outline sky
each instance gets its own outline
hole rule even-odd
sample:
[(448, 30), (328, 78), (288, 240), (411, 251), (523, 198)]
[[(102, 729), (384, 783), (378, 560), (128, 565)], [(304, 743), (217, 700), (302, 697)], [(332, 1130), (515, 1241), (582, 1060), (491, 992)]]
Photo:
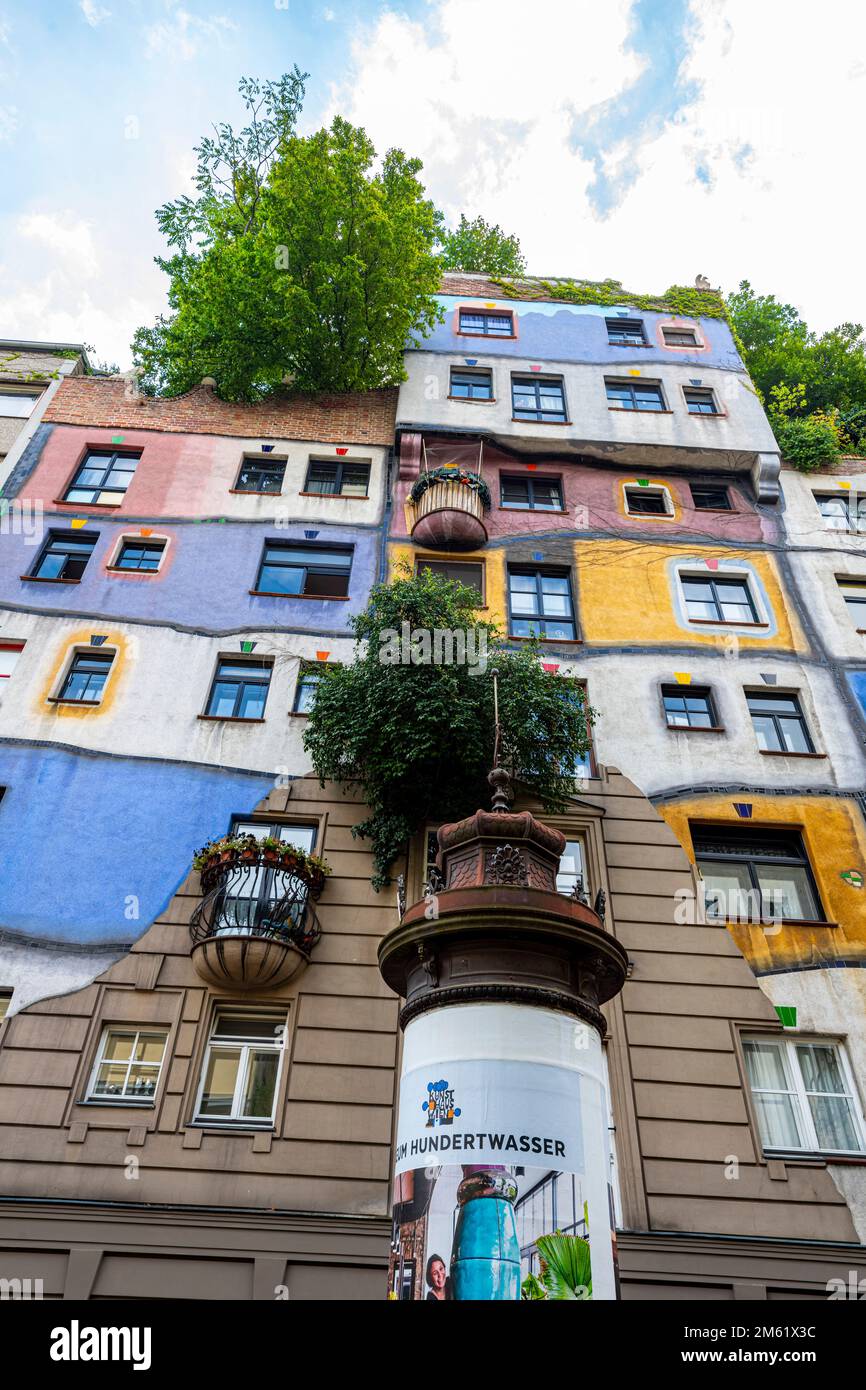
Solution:
[(165, 250), (154, 220), (155, 207), (191, 190), (195, 143), (216, 121), (244, 124), (237, 84), (242, 75), (273, 79), (296, 64), (309, 75), (301, 133), (315, 130), (338, 114), (365, 128), (380, 152), (395, 144), (423, 160), (425, 186), (450, 223), (478, 213), (519, 237), (531, 274), (618, 279), (630, 290), (655, 294), (704, 274), (727, 293), (742, 280), (797, 306), (814, 329), (866, 319), (866, 258), (863, 254), (864, 197), (859, 134), (866, 102), (866, 5), (853, 0), (583, 0), (329, 0), (0, 0), (0, 337), (87, 342), (95, 359), (129, 367), (132, 332), (165, 310), (166, 278), (152, 260)]

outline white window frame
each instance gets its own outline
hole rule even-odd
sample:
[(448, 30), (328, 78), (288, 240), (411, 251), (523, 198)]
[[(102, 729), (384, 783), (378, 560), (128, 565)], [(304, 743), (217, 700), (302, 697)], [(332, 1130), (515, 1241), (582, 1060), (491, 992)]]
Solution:
[(26, 644), (24, 641), (16, 642), (10, 640), (0, 643), (0, 689), (2, 689), (2, 682), (11, 678)]
[[(217, 1009), (202, 1058), (200, 1079), (196, 1097), (193, 1123), (198, 1126), (225, 1128), (244, 1128), (273, 1129), (284, 1067), (288, 1029), (288, 1018), (285, 1014)], [(237, 1073), (230, 1115), (218, 1116), (202, 1113), (201, 1108), (211, 1051), (238, 1050), (242, 1053)], [(270, 1049), (279, 1055), (270, 1116), (246, 1116), (239, 1113), (249, 1073), (251, 1052)], [(261, 1038), (244, 1041), (242, 1037), (221, 1037), (217, 1030), (221, 1017), (273, 1022), (275, 1030), (281, 1028), (279, 1041), (272, 1044)]]
[[(748, 631), (756, 626), (770, 629), (766, 635), (772, 635), (774, 617), (764, 600), (763, 590), (755, 571), (750, 568), (728, 569), (721, 566), (715, 571), (701, 570), (696, 563), (683, 561), (676, 569), (678, 592), (684, 623), (688, 628), (706, 626), (727, 629), (734, 631), (744, 628)], [(688, 608), (688, 599), (685, 593), (684, 581), (697, 581), (713, 578), (738, 581), (747, 588), (756, 616), (756, 621), (745, 622), (735, 619), (704, 620), (692, 617)]]
[[(566, 847), (571, 844), (578, 844), (579, 850), (580, 866), (576, 876), (583, 879), (583, 892), (590, 898), (589, 872), (586, 839), (582, 833), (567, 831), (563, 829), (562, 833), (566, 836)], [(570, 897), (574, 888), (559, 887), (559, 879), (565, 872), (557, 866), (556, 890), (561, 896)]]
[[(840, 489), (836, 493), (811, 489), (814, 502), (825, 531), (834, 532), (847, 535), (861, 535), (866, 533), (866, 493), (853, 487), (849, 489)], [(831, 524), (832, 518), (821, 510), (820, 501), (838, 501), (843, 505), (845, 515), (844, 523), (840, 525)]]
[[(123, 531), (117, 538), (107, 565), (107, 569), (121, 574), (154, 576), (162, 570), (171, 541), (171, 537), (161, 534), (152, 534), (148, 536)], [(118, 561), (125, 545), (145, 544), (156, 544), (161, 542), (162, 548), (158, 565), (156, 570), (123, 570), (118, 568)]]
[[(675, 516), (675, 509), (671, 493), (667, 485), (652, 483), (643, 488), (636, 480), (622, 483), (624, 512), (628, 516), (635, 517), (642, 521), (654, 521), (673, 520)], [(654, 493), (662, 493), (665, 509), (664, 513), (647, 513), (631, 510), (629, 503), (629, 490), (638, 491), (643, 494)]]
[[(754, 1109), (762, 1150), (771, 1153), (809, 1153), (861, 1155), (866, 1151), (866, 1124), (851, 1068), (843, 1044), (836, 1039), (800, 1034), (791, 1037), (745, 1036), (741, 1039), (744, 1047), (748, 1042), (783, 1049), (786, 1069), (792, 1088), (786, 1092), (773, 1088), (753, 1088), (746, 1069), (746, 1078), (752, 1098), (757, 1094), (789, 1095), (795, 1100), (795, 1117), (801, 1138), (807, 1141), (797, 1146), (774, 1146), (766, 1144), (761, 1130), (759, 1109), (756, 1103)], [(856, 1149), (836, 1149), (822, 1148), (819, 1143), (796, 1051), (796, 1046), (813, 1044), (832, 1048), (836, 1054), (844, 1082), (847, 1087), (846, 1098), (850, 1103), (854, 1126), (861, 1145)]]
[[(166, 1058), (169, 1030), (163, 1025), (137, 1027), (129, 1025), (106, 1023), (103, 1029), (93, 1066), (88, 1081), (85, 1097), (87, 1103), (119, 1106), (154, 1107)], [(117, 1034), (133, 1038), (130, 1057), (126, 1064), (127, 1071), (124, 1087), (128, 1084), (129, 1071), (133, 1066), (146, 1067), (155, 1071), (156, 1079), (153, 1094), (147, 1098), (123, 1095), (111, 1096), (94, 1093), (100, 1066), (111, 1061), (104, 1056), (109, 1037)], [(135, 1052), (139, 1037), (143, 1034), (163, 1035), (163, 1051), (159, 1063), (135, 1062)]]
[[(29, 419), (44, 394), (44, 388), (37, 390), (16, 389), (5, 386), (0, 388), (0, 417), (10, 419)], [(11, 413), (3, 408), (3, 401), (10, 398), (20, 400), (28, 399), (32, 402), (30, 410), (23, 414), (16, 411)]]

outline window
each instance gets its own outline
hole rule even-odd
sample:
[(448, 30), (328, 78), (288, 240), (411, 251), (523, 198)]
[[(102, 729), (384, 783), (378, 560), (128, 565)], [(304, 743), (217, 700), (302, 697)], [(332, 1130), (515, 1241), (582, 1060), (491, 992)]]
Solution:
[(728, 490), (725, 486), (709, 484), (690, 484), (690, 488), (693, 504), (696, 510), (706, 510), (713, 511), (720, 510), (731, 511), (732, 507)]
[(86, 1100), (124, 1104), (152, 1104), (163, 1064), (167, 1039), (167, 1030), (126, 1028), (111, 1026), (104, 1030), (86, 1095)]
[(556, 891), (570, 897), (579, 879), (584, 892), (588, 892), (585, 877), (583, 845), (581, 840), (567, 840), (560, 861), (556, 881)]
[(58, 699), (65, 702), (74, 702), (99, 703), (112, 665), (114, 654), (88, 650), (75, 654), (62, 686)]
[(835, 494), (814, 494), (816, 503), (823, 518), (825, 529), (848, 531), (866, 531), (866, 495), (834, 493)]
[(613, 407), (638, 411), (664, 411), (666, 407), (660, 383), (629, 381), (606, 379), (605, 384), (607, 397)]
[(566, 422), (566, 413), (562, 378), (536, 378), (512, 377), (513, 417), (518, 420), (549, 421)]
[(292, 542), (266, 542), (255, 592), (277, 595), (294, 595), (332, 598), (347, 596), (353, 550), (351, 546), (328, 547)]
[(484, 336), (514, 337), (513, 315), (509, 312), (480, 312), (472, 310), (459, 310), (459, 332), (462, 334)]
[(7, 417), (28, 418), (40, 397), (41, 393), (26, 393), (10, 392), (0, 389), (0, 416)]
[[(229, 880), (230, 894), (227, 890), (221, 898), (217, 935), (279, 934), (285, 927), (302, 924), (307, 902), (307, 889), (286, 870), (264, 865), (253, 865), (245, 868)], [(258, 839), (269, 836), (310, 853), (315, 845), (317, 829), (315, 825), (292, 825), (235, 819), (230, 832), (236, 836), (252, 835)]]
[(607, 318), (605, 322), (608, 332), (609, 343), (613, 345), (628, 346), (646, 346), (646, 341), (642, 319), (622, 318)]
[(196, 1109), (196, 1119), (228, 1123), (270, 1126), (273, 1121), (277, 1089), (283, 1053), (286, 1022), (284, 1017), (240, 1015), (221, 1011), (216, 1017), (204, 1061), (202, 1081)]
[(234, 490), (244, 492), (280, 494), (281, 493), (287, 459), (283, 458), (276, 459), (268, 456), (256, 456), (243, 459)]
[(141, 541), (137, 540), (122, 541), (121, 548), (112, 568), (129, 571), (146, 572), (154, 572), (158, 570), (165, 547), (165, 541)]
[(51, 531), (29, 577), (56, 581), (77, 582), (81, 579), (99, 534), (83, 535), (79, 532), (61, 532)]
[(299, 714), (307, 714), (313, 705), (320, 676), (318, 665), (308, 666), (302, 663), (299, 672), (295, 693), (293, 712)]
[(214, 678), (206, 712), (210, 718), (259, 719), (263, 718), (272, 669), (271, 663), (265, 660), (226, 658), (220, 658)]
[(688, 617), (690, 621), (757, 625), (759, 620), (747, 579), (721, 579), (682, 575), (681, 579)]
[(702, 415), (717, 415), (721, 413), (718, 409), (714, 393), (711, 388), (684, 388), (684, 395), (687, 406), (688, 413)]
[(746, 696), (759, 748), (763, 751), (798, 753), (808, 753), (814, 750), (798, 700), (795, 695), (768, 694), (747, 691)]
[(0, 642), (0, 682), (10, 678), (25, 644), (21, 642)]
[(673, 516), (673, 510), (669, 502), (669, 495), (666, 489), (656, 488), (626, 487), (625, 492), (626, 509), (629, 515), (652, 515)]
[(850, 615), (858, 631), (866, 631), (866, 581), (859, 581), (839, 578), (837, 581)]
[(695, 330), (686, 328), (673, 328), (663, 327), (662, 332), (665, 345), (671, 347), (695, 347), (699, 346)]
[(133, 454), (104, 451), (94, 451), (89, 453), (78, 469), (67, 491), (63, 500), (90, 505), (116, 506), (120, 505), (135, 472), (140, 453)]
[(309, 466), (304, 487), (305, 492), (317, 495), (332, 495), (366, 497), (369, 491), (370, 465), (366, 463), (311, 460)]
[(668, 727), (678, 728), (719, 729), (719, 723), (711, 691), (706, 687), (671, 685), (663, 685), (662, 696), (666, 720)]
[(444, 579), (461, 583), (476, 590), (480, 599), (483, 599), (483, 563), (466, 562), (436, 561), (424, 559), (417, 562), (417, 572), (427, 571)]
[(0, 990), (0, 1024), (6, 1018), (14, 991), (12, 990)]
[(706, 895), (707, 917), (712, 920), (757, 921), (777, 920), (820, 921), (824, 918), (801, 837), (796, 831), (783, 832), (733, 826), (691, 825), (692, 840)]
[(488, 370), (463, 370), (452, 367), (450, 374), (450, 397), (473, 400), (493, 400), (492, 373)]
[(536, 635), (547, 639), (574, 640), (576, 634), (568, 570), (551, 570), (520, 569), (509, 571), (510, 626), (511, 636), (526, 637)]
[(835, 1152), (864, 1152), (864, 1119), (855, 1098), (853, 1081), (843, 1050), (834, 1043), (820, 1040), (746, 1039), (743, 1043), (747, 1071), (763, 1146), (768, 1149)]
[(534, 477), (518, 477), (501, 475), (501, 507), (513, 509), (529, 509), (543, 511), (563, 511), (562, 483), (560, 479)]

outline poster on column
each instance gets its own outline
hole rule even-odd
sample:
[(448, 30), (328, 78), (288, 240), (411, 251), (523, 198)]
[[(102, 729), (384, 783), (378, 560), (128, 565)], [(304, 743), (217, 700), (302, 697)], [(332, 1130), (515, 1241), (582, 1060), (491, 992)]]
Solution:
[[(594, 1031), (563, 1016), (505, 1005), (458, 1006), (414, 1021), (406, 1031), (401, 1082), (393, 1202), (393, 1233), (389, 1274), (389, 1297), (404, 1300), (443, 1301), (506, 1301), (550, 1295), (539, 1238), (561, 1234), (560, 1249), (569, 1264), (571, 1296), (581, 1299), (616, 1298), (607, 1103), (600, 1041)], [(479, 1056), (435, 1056), (460, 1050), (460, 1041)]]

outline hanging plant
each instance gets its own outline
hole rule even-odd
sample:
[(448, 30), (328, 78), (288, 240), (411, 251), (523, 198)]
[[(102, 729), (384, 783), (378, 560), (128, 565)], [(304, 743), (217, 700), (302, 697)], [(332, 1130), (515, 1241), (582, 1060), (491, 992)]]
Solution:
[(491, 508), (491, 495), (487, 484), (480, 475), (464, 469), (440, 467), (421, 474), (412, 487), (409, 495), (413, 502), (417, 502), (424, 494), (430, 486), (440, 482), (450, 482), (462, 485), (477, 493), (485, 511)]

